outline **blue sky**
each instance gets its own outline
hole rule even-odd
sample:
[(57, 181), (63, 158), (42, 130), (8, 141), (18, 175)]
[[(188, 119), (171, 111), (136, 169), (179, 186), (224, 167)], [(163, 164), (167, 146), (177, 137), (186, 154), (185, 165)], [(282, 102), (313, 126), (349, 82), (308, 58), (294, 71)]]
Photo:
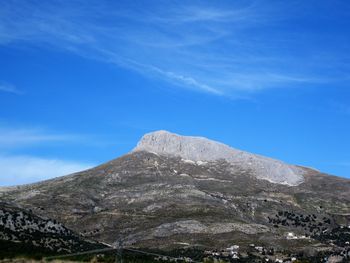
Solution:
[(314, 167), (325, 172), (350, 178), (350, 3), (346, 1), (116, 1), (22, 1), (0, 0), (0, 186), (27, 183), (62, 175), (96, 165), (117, 157), (131, 150), (143, 134), (154, 130), (163, 129), (186, 135), (200, 135), (223, 142), (233, 147), (283, 160), (290, 163)]

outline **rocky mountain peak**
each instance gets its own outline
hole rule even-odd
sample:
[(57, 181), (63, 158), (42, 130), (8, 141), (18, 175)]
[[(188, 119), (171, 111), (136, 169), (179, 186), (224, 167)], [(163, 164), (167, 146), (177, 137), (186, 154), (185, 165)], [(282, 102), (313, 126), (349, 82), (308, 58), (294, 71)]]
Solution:
[(281, 161), (261, 156), (232, 148), (224, 144), (203, 137), (183, 136), (166, 131), (161, 130), (146, 134), (142, 137), (133, 151), (143, 151), (152, 152), (161, 155), (176, 156), (187, 160), (198, 161), (216, 161), (222, 159), (236, 166), (251, 170), (258, 179), (264, 179), (274, 183), (283, 184), (293, 186), (300, 184), (304, 181), (303, 174), (303, 170), (295, 166), (283, 163)]
[(214, 141), (208, 139), (203, 137), (183, 136), (177, 134), (162, 130), (146, 134), (142, 137), (134, 151), (146, 151), (153, 152), (159, 154), (165, 154), (170, 155), (179, 156), (185, 159), (189, 159), (195, 161), (211, 161), (221, 159), (226, 159), (227, 155), (238, 154), (242, 152), (237, 150), (236, 150), (224, 144)]

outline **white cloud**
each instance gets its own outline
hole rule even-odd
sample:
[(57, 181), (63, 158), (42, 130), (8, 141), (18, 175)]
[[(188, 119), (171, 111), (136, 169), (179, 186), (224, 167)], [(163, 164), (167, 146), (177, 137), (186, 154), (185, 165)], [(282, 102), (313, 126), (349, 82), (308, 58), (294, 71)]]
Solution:
[(0, 83), (0, 91), (4, 92), (13, 93), (19, 95), (23, 94), (22, 91), (21, 91), (14, 86), (14, 85), (7, 83)]
[(181, 87), (218, 95), (230, 95), (240, 93), (247, 93), (279, 87), (303, 86), (309, 83), (318, 83), (320, 79), (329, 81), (329, 77), (312, 72), (320, 72), (329, 64), (326, 57), (320, 61), (315, 60), (319, 53), (328, 54), (334, 59), (334, 46), (321, 52), (315, 47), (311, 50), (302, 50), (306, 55), (294, 57), (291, 47), (299, 46), (300, 39), (307, 43), (306, 34), (312, 41), (312, 35), (300, 31), (301, 36), (264, 29), (279, 28), (292, 12), (288, 3), (267, 5), (262, 1), (239, 1), (228, 6), (204, 2), (199, 5), (167, 2), (163, 4), (138, 8), (134, 5), (125, 5), (110, 6), (114, 2), (94, 1), (57, 1), (41, 2), (35, 5), (12, 1), (5, 1), (0, 12), (0, 44), (9, 45), (15, 42), (25, 42), (34, 45), (67, 50), (81, 56), (115, 64), (138, 72), (148, 77), (159, 78)]
[(165, 71), (160, 68), (154, 66), (138, 63), (134, 61), (129, 61), (129, 65), (133, 70), (138, 71), (142, 73), (146, 72), (155, 76), (156, 77), (165, 78), (170, 82), (171, 82), (176, 85), (182, 86), (186, 86), (189, 88), (200, 90), (204, 92), (205, 92), (217, 95), (224, 95), (223, 92), (218, 89), (214, 87), (209, 86), (204, 83), (199, 82), (195, 79), (189, 76), (181, 75), (178, 74), (170, 71)]
[(0, 156), (0, 186), (8, 186), (31, 183), (52, 178), (69, 174), (87, 169), (93, 166), (92, 164), (83, 163), (74, 161), (70, 161), (54, 159), (48, 159), (36, 157), (28, 156)]
[(22, 127), (11, 127), (0, 124), (0, 186), (24, 184), (35, 182), (84, 170), (93, 166), (94, 165), (80, 161), (68, 160), (53, 158), (32, 156), (13, 153), (26, 147), (41, 146), (45, 145), (46, 146), (59, 142), (60, 145), (70, 143), (85, 141), (84, 136), (80, 136), (68, 134), (61, 134), (52, 132), (42, 128)]
[(0, 124), (0, 149), (14, 147), (20, 147), (37, 144), (43, 143), (56, 142), (62, 142), (67, 141), (65, 142), (81, 140), (82, 136), (78, 136), (66, 134), (57, 134), (47, 131), (43, 129), (35, 128), (25, 128), (21, 127), (17, 128), (9, 127), (3, 127), (2, 128)]

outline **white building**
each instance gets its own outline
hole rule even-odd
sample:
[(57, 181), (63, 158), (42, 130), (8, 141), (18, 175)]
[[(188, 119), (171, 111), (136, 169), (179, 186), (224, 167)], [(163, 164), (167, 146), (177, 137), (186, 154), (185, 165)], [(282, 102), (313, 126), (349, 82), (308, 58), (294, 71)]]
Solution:
[(288, 232), (287, 235), (287, 239), (298, 239), (298, 237), (292, 232)]
[(239, 246), (237, 245), (232, 245), (234, 246), (229, 246), (231, 247), (225, 249), (228, 251), (235, 251), (239, 249)]

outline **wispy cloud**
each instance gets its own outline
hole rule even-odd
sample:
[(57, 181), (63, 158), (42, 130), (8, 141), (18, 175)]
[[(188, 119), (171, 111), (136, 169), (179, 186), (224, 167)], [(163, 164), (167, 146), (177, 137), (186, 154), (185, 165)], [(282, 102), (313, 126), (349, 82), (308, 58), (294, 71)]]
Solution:
[[(0, 123), (0, 151), (8, 151), (13, 149), (17, 150), (22, 148), (37, 147), (37, 146), (54, 147), (58, 146), (63, 147), (77, 145), (88, 147), (105, 147), (109, 146), (114, 135), (106, 134), (99, 136), (88, 133), (78, 133), (55, 130), (49, 128), (45, 126), (35, 125), (10, 125), (6, 122)], [(118, 145), (125, 143), (123, 142), (118, 142)], [(117, 144), (114, 140), (112, 143)]]
[[(303, 55), (295, 56), (293, 46), (300, 44), (298, 33), (285, 35), (283, 28), (277, 33), (270, 29), (280, 27), (287, 18), (291, 7), (288, 3), (267, 5), (261, 1), (238, 1), (229, 5), (204, 2), (200, 4), (177, 2), (167, 2), (155, 4), (149, 3), (145, 6), (121, 2), (92, 1), (59, 1), (41, 2), (5, 1), (0, 12), (0, 44), (5, 45), (24, 42), (35, 46), (61, 48), (85, 57), (99, 60), (136, 71), (148, 77), (161, 79), (182, 87), (221, 96), (237, 93), (249, 93), (271, 88), (299, 86), (322, 81), (329, 81), (329, 77), (318, 73), (323, 64), (328, 67), (327, 61), (320, 61), (319, 51), (315, 48), (305, 50)], [(301, 36), (305, 38), (305, 33), (301, 31)]]
[(59, 134), (50, 132), (44, 129), (27, 127), (23, 128), (23, 127), (0, 127), (0, 149), (8, 148), (29, 146), (33, 145), (42, 144), (47, 144), (51, 142), (73, 142), (81, 140), (82, 136), (73, 135), (67, 134)]
[(65, 145), (73, 143), (85, 143), (85, 136), (63, 133), (53, 132), (47, 129), (35, 127), (15, 126), (10, 126), (2, 124), (0, 126), (0, 186), (13, 185), (35, 182), (65, 175), (92, 167), (94, 164), (72, 160), (66, 160), (28, 155), (19, 155), (14, 153), (25, 148), (30, 148), (44, 146), (54, 147), (54, 144)]
[(29, 156), (4, 156), (0, 155), (0, 186), (8, 186), (31, 183), (52, 178), (69, 174), (90, 168), (94, 165), (82, 162), (62, 160), (41, 158)]
[(8, 83), (1, 83), (0, 81), (0, 92), (4, 92), (13, 93), (19, 95), (23, 94), (24, 93), (13, 85)]
[(169, 71), (165, 71), (160, 68), (153, 66), (145, 64), (142, 64), (135, 61), (130, 61), (129, 59), (127, 67), (144, 74), (146, 72), (155, 76), (156, 77), (165, 78), (169, 81), (176, 85), (182, 86), (186, 86), (188, 88), (197, 89), (202, 90), (209, 93), (217, 95), (223, 95), (223, 92), (216, 88), (200, 82), (190, 76), (182, 75)]

